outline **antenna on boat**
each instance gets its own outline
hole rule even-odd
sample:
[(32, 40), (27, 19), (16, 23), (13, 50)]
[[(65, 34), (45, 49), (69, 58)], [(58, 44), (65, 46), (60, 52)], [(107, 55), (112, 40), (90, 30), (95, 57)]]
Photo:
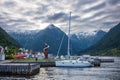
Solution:
[(70, 33), (71, 21), (71, 13), (70, 11), (69, 21), (69, 25), (68, 23), (69, 28), (68, 33), (68, 47), (67, 51), (68, 55), (68, 58), (70, 58)]

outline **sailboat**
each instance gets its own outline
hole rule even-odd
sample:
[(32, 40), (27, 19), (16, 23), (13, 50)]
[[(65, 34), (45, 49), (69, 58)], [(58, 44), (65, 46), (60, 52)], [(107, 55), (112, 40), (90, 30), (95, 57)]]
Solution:
[(76, 60), (71, 60), (70, 57), (70, 32), (71, 18), (71, 11), (70, 13), (69, 22), (69, 26), (68, 39), (68, 48), (67, 52), (68, 58), (67, 60), (63, 60), (55, 61), (56, 68), (57, 67), (89, 67), (93, 65), (89, 62), (90, 61), (78, 59)]

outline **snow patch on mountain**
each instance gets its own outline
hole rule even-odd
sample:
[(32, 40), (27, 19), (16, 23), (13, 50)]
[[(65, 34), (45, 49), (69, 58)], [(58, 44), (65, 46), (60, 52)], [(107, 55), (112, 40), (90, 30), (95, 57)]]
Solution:
[(96, 35), (100, 30), (98, 30), (94, 31), (84, 32), (79, 32), (74, 35), (76, 35), (78, 39), (82, 37), (86, 38), (87, 37), (91, 37)]
[(42, 30), (25, 30), (23, 31), (8, 31), (6, 32), (11, 33), (22, 34), (34, 34), (39, 32), (40, 31)]

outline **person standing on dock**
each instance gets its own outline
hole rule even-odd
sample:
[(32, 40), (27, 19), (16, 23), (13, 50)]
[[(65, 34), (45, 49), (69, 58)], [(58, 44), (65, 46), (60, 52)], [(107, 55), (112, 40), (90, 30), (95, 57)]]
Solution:
[(44, 51), (45, 59), (48, 59), (48, 50), (49, 46), (46, 42), (44, 50), (42, 51)]

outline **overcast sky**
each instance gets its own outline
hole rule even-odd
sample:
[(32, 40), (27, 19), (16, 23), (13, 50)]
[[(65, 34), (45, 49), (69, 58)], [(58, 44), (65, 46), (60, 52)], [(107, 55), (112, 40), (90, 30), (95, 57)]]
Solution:
[[(6, 30), (30, 30), (43, 29), (50, 24), (54, 24), (60, 28), (64, 31), (67, 31), (68, 27), (68, 19), (69, 14), (70, 10), (72, 13), (71, 30), (72, 32), (91, 31), (99, 29), (108, 30), (120, 22), (120, 0), (0, 0), (0, 26)], [(6, 25), (8, 26), (5, 26)]]

